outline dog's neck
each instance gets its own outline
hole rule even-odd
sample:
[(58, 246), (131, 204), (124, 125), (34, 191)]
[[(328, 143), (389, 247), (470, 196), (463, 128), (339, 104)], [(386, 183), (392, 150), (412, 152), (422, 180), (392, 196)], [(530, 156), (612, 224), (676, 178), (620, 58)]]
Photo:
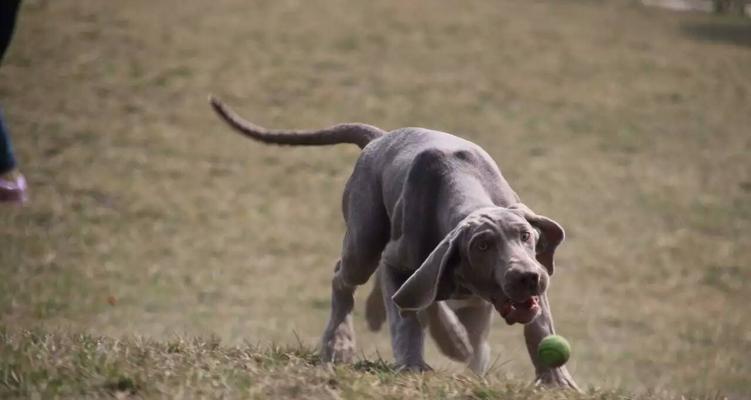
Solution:
[[(480, 178), (472, 175), (463, 174), (447, 180), (436, 194), (438, 198), (438, 205), (437, 209), (440, 214), (435, 217), (439, 223), (440, 235), (445, 235), (453, 229), (463, 220), (472, 213), (481, 209), (495, 207), (505, 207), (519, 201), (517, 195), (512, 191), (503, 189), (503, 184), (498, 185), (487, 182), (482, 182)], [(457, 201), (458, 197), (462, 201)]]

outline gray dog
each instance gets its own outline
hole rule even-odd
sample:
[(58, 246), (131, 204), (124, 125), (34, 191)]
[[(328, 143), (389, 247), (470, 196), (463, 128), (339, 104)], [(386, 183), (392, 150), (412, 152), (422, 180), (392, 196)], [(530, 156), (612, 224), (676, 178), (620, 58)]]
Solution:
[(523, 323), (527, 348), (536, 370), (536, 381), (545, 385), (578, 388), (565, 367), (549, 368), (542, 364), (535, 353), (542, 337), (555, 333), (546, 291), (550, 276), (554, 271), (554, 252), (564, 238), (564, 232), (559, 223), (530, 211), (511, 188), (490, 156), (479, 146), (450, 134), (419, 128), (401, 128), (388, 133), (373, 126), (356, 123), (342, 124), (318, 131), (270, 131), (242, 119), (217, 99), (210, 98), (211, 105), (222, 119), (245, 136), (262, 142), (283, 145), (331, 145), (341, 143), (357, 144), (362, 150), (344, 190), (343, 211), (346, 227), (341, 257), (336, 265), (332, 285), (331, 315), (322, 337), (321, 356), (324, 361), (347, 362), (353, 358), (355, 347), (352, 313), (356, 286), (365, 284), (377, 270), (377, 281), (366, 305), (366, 315), (371, 328), (377, 329), (388, 316), (394, 355), (399, 366), (405, 370), (424, 371), (430, 368), (424, 361), (424, 326), (428, 327), (440, 350), (453, 359), (466, 362), (475, 373), (483, 374), (490, 364), (487, 338), (494, 308), (508, 324)]

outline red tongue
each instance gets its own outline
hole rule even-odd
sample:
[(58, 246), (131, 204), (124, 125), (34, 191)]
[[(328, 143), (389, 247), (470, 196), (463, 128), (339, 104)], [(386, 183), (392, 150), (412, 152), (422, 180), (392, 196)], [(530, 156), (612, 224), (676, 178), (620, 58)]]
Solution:
[(496, 309), (509, 325), (516, 323), (520, 323), (525, 324), (531, 322), (538, 314), (540, 310), (539, 305), (539, 297), (534, 296), (521, 303), (515, 303), (510, 301), (506, 301), (501, 304), (494, 304)]

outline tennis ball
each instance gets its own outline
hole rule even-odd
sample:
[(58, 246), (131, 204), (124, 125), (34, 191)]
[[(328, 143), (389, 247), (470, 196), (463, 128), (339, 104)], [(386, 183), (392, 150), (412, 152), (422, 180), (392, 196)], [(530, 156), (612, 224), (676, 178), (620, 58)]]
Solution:
[(552, 368), (563, 366), (568, 361), (571, 352), (571, 348), (567, 340), (561, 336), (557, 335), (549, 335), (540, 342), (538, 346), (537, 353), (540, 360), (545, 366)]

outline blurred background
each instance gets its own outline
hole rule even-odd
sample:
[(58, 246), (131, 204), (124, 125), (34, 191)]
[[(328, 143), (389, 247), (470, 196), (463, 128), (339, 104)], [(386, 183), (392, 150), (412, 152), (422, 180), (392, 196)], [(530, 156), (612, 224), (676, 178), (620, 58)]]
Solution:
[[(570, 368), (582, 386), (751, 396), (751, 245), (751, 20), (736, 11), (722, 14), (648, 7), (636, 1), (477, 1), (469, 2), (302, 0), (128, 1), (23, 1), (15, 37), (0, 69), (0, 100), (32, 198), (26, 207), (0, 207), (0, 326), (10, 329), (38, 329), (158, 338), (214, 334), (227, 343), (317, 343), (329, 310), (329, 282), (343, 234), (340, 193), (358, 155), (357, 147), (279, 148), (255, 144), (231, 132), (211, 113), (205, 97), (214, 92), (255, 123), (275, 128), (318, 128), (345, 121), (361, 121), (387, 129), (420, 126), (454, 133), (482, 145), (498, 162), (507, 178), (529, 207), (560, 222), (568, 230), (550, 292), (557, 329), (575, 346)], [(512, 378), (530, 379), (533, 375), (520, 328), (496, 320), (491, 337), (498, 370)], [(355, 320), (363, 355), (391, 357), (388, 334), (368, 332), (361, 315), (369, 285), (359, 291)], [(430, 346), (428, 362), (439, 368), (462, 371)]]

